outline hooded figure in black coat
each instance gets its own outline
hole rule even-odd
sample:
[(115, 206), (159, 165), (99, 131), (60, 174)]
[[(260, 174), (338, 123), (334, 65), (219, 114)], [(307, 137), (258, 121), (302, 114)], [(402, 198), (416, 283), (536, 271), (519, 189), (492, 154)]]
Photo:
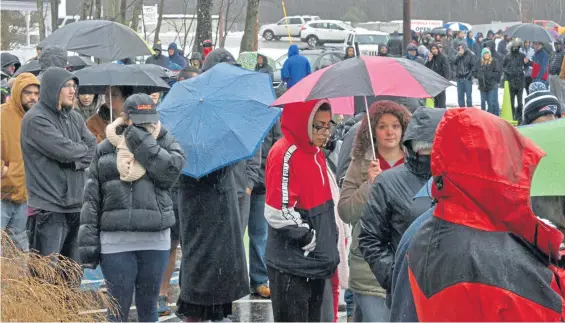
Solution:
[(436, 129), (445, 112), (445, 109), (431, 109), (422, 106), (414, 113), (405, 133), (403, 143), (406, 151), (404, 164), (382, 172), (376, 179), (369, 193), (360, 224), (359, 247), (364, 257), (381, 286), (390, 292), (392, 268), (394, 263), (394, 256), (402, 235), (416, 218), (421, 215), (431, 207), (431, 199), (414, 199), (418, 191), (424, 186), (431, 176), (430, 167), (430, 153)]

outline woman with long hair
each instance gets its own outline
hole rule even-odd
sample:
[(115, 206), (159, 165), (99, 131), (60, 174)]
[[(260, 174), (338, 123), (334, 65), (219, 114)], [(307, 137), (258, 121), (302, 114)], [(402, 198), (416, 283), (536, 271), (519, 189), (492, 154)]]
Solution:
[[(402, 146), (402, 139), (411, 116), (407, 108), (391, 101), (377, 101), (371, 105), (369, 112), (371, 124), (365, 119), (358, 131), (352, 154), (352, 160), (344, 180), (338, 205), (339, 214), (342, 220), (353, 225), (349, 262), (350, 267), (349, 288), (354, 294), (356, 310), (360, 310), (363, 322), (388, 321), (388, 310), (385, 303), (386, 292), (379, 284), (359, 249), (359, 239), (360, 227), (358, 222), (362, 215), (368, 191), (378, 175), (385, 170), (404, 163), (404, 152)], [(354, 312), (354, 320), (359, 321), (361, 317), (356, 317)], [(373, 138), (369, 130), (369, 126), (372, 131)], [(371, 142), (374, 142), (374, 151)], [(376, 155), (376, 160), (372, 157)]]
[[(496, 64), (497, 64), (493, 59), (491, 52), (489, 48), (482, 48), (480, 64), (476, 70), (476, 77), (478, 80), (478, 87), (481, 94), (481, 109), (498, 116), (500, 113), (497, 103), (498, 97), (498, 81), (499, 73)], [(488, 103), (488, 111), (486, 106)]]

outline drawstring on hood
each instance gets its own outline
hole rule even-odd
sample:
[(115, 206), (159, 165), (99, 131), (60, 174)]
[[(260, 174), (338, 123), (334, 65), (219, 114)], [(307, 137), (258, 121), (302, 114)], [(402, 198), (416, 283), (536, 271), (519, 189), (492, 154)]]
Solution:
[[(443, 220), (485, 231), (508, 232), (524, 239), (555, 260), (560, 259), (559, 247), (563, 239), (563, 234), (537, 218), (532, 211), (530, 201), (530, 191), (532, 179), (537, 165), (545, 153), (531, 141), (521, 135), (514, 127), (504, 120), (477, 109), (452, 109), (448, 111), (439, 126), (433, 147), (431, 170), (435, 179), (432, 189), (432, 194), (438, 201), (434, 215)], [(473, 147), (473, 154), (469, 153), (468, 147)]]

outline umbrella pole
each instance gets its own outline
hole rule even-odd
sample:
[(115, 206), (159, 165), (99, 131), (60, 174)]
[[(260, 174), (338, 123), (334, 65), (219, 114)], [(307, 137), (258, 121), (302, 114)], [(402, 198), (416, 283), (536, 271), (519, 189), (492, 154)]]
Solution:
[(370, 118), (368, 105), (366, 96), (364, 96), (364, 101), (365, 105), (366, 113), (368, 124), (368, 128), (370, 135), (371, 141), (370, 139), (372, 150), (373, 160), (377, 160), (375, 150), (373, 134), (373, 130), (371, 126), (371, 122)]

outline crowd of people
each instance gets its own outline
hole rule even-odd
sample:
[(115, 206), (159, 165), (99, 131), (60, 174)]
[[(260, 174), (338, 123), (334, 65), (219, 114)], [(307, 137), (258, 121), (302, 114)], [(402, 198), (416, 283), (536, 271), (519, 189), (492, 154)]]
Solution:
[[(176, 315), (188, 322), (224, 320), (233, 313), (232, 303), (251, 293), (271, 300), (274, 321), (283, 322), (337, 321), (340, 289), (345, 289), (349, 321), (555, 321), (563, 319), (565, 273), (558, 264), (565, 227), (548, 223), (565, 217), (563, 199), (551, 200), (555, 208), (532, 207), (529, 191), (533, 173), (544, 152), (497, 115), (492, 93), (504, 75), (518, 101), (516, 116), (525, 125), (551, 121), (561, 117), (562, 90), (565, 68), (557, 69), (564, 50), (557, 45), (550, 61), (539, 43), (532, 52), (517, 40), (501, 39), (495, 52), (494, 32), (486, 36), (459, 33), (457, 39), (438, 36), (432, 41), (408, 45), (406, 58), (417, 61), (444, 77), (457, 79), (461, 107), (471, 107), (472, 76), (477, 78), (490, 114), (475, 108), (445, 109), (445, 91), (435, 98), (437, 109), (422, 107), (419, 100), (403, 98), (373, 99), (368, 110), (357, 108), (355, 116), (342, 119), (332, 114), (331, 102), (325, 99), (283, 105), (281, 118), (273, 125), (253, 157), (222, 168), (197, 179), (181, 173), (187, 159), (175, 137), (161, 124), (157, 108), (166, 93), (135, 93), (130, 86), (109, 86), (103, 95), (79, 94), (80, 79), (66, 69), (66, 51), (56, 46), (42, 49), (37, 58), (43, 67), (38, 77), (26, 72), (9, 79), (11, 91), (1, 109), (2, 189), (2, 230), (7, 230), (19, 248), (46, 256), (59, 254), (78, 262), (84, 268), (101, 268), (109, 295), (116, 300), (118, 311), (109, 313), (109, 321), (127, 321), (134, 294), (139, 322), (156, 322), (159, 315), (172, 314), (168, 293), (179, 244), (182, 252)], [(173, 43), (168, 48), (168, 56), (162, 55), (159, 42), (145, 64), (181, 66), (176, 82), (194, 78), (220, 63), (237, 64), (232, 54), (221, 48), (191, 54), (187, 60)], [(308, 61), (293, 44), (281, 73), (290, 89), (312, 72)], [(522, 113), (520, 89), (524, 89), (529, 62), (533, 62), (529, 91)], [(273, 76), (265, 56), (258, 55), (255, 71)], [(12, 76), (20, 66), (12, 59), (6, 67), (2, 55), (3, 72)], [(384, 56), (399, 46), (392, 41), (379, 51)], [(249, 236), (249, 260), (245, 257), (244, 235)], [(355, 56), (355, 50), (346, 49), (346, 57)], [(334, 164), (328, 160), (331, 154), (339, 156)], [(70, 288), (76, 288), (80, 282), (69, 281)]]

